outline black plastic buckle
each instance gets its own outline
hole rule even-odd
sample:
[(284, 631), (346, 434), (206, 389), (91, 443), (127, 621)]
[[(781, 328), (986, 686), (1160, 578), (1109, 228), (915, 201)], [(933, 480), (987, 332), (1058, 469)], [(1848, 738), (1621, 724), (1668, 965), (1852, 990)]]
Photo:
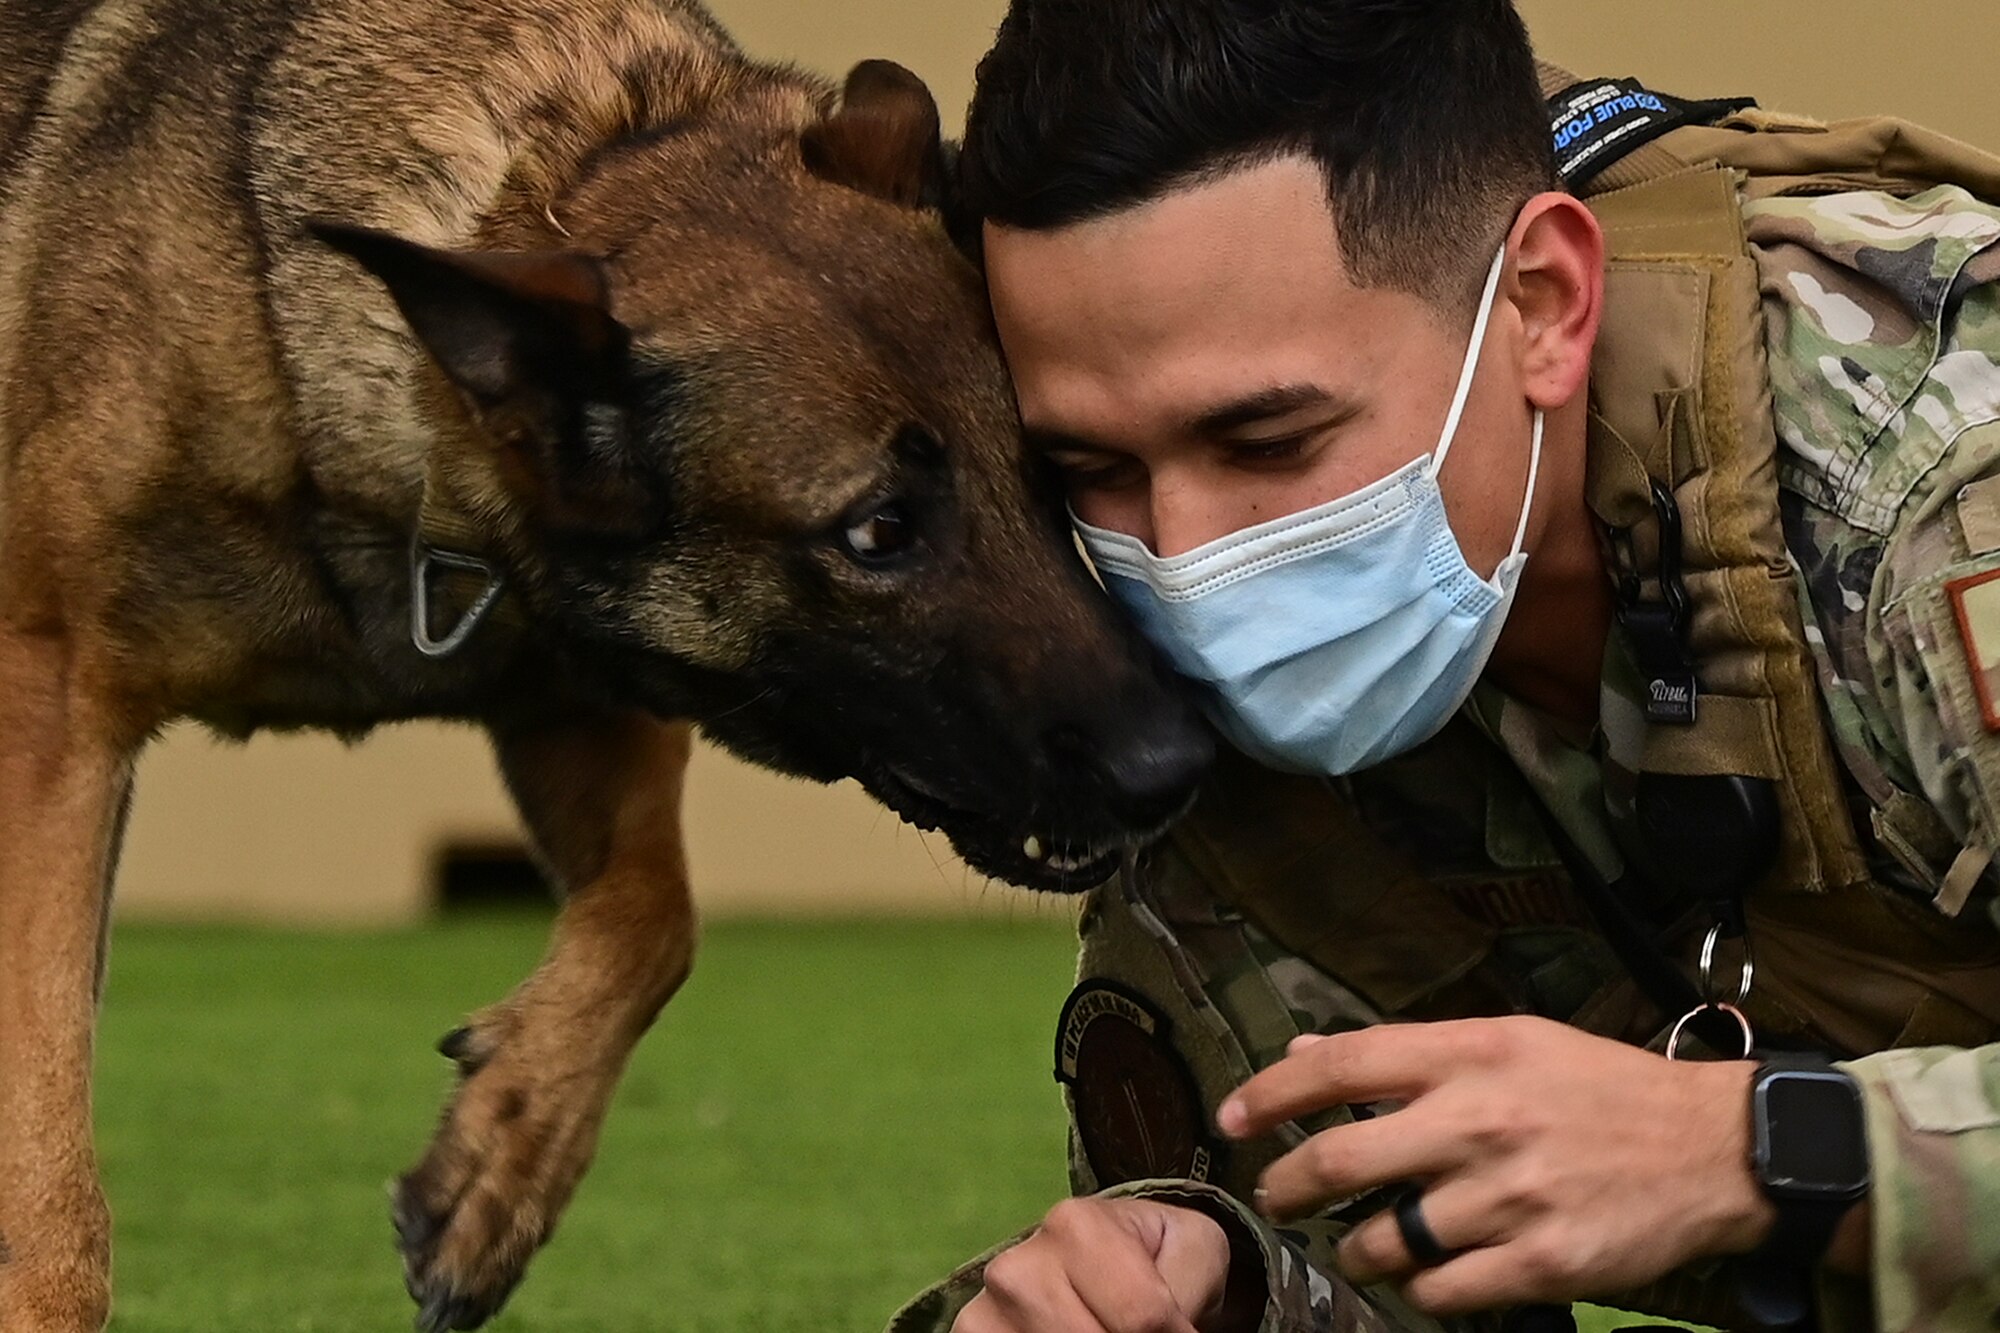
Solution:
[[(1636, 570), (1628, 567), (1620, 581), (1618, 619), (1630, 643), (1646, 685), (1645, 710), (1648, 722), (1688, 726), (1696, 722), (1700, 690), (1689, 647), (1691, 611), (1682, 569), (1684, 525), (1677, 501), (1667, 487), (1656, 481), (1651, 485), (1651, 496), (1658, 524), (1658, 578), (1660, 601), (1640, 602), (1640, 583)], [(1629, 533), (1623, 535), (1629, 550)]]

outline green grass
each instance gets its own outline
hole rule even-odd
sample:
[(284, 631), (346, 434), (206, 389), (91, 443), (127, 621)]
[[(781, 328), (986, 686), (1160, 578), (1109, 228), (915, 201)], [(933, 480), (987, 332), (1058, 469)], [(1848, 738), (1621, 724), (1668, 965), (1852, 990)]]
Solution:
[[(879, 1331), (890, 1310), (929, 1281), (1038, 1216), (1063, 1191), (1061, 1106), (1050, 1072), (1051, 1019), (1072, 975), (1073, 939), (1064, 921), (1006, 924), (725, 925), (709, 931), (694, 977), (640, 1048), (608, 1122), (596, 1168), (495, 1330), (646, 1330), (650, 1333)], [(128, 1330), (348, 1330), (406, 1327), (410, 1311), (390, 1242), (384, 1184), (420, 1153), (450, 1078), (430, 1045), (466, 1011), (502, 994), (535, 964), (547, 927), (538, 920), (489, 919), (435, 930), (363, 938), (160, 928), (122, 928), (116, 937), (99, 1057), (99, 1140), (115, 1217), (116, 1328)]]
[[(640, 1049), (607, 1126), (596, 1167), (495, 1332), (877, 1333), (896, 1304), (958, 1263), (1035, 1219), (1063, 1192), (1061, 1101), (1049, 1073), (1052, 1018), (1072, 976), (1073, 942), (1064, 920), (1001, 924), (728, 924), (709, 931), (694, 978)], [(411, 1314), (390, 1242), (384, 1185), (421, 1151), (450, 1073), (430, 1044), (469, 1010), (506, 992), (537, 960), (546, 922), (499, 918), (389, 935), (341, 936), (151, 927), (118, 930), (99, 1055), (99, 1143), (115, 1216), (116, 1328), (133, 1332), (403, 1329)]]

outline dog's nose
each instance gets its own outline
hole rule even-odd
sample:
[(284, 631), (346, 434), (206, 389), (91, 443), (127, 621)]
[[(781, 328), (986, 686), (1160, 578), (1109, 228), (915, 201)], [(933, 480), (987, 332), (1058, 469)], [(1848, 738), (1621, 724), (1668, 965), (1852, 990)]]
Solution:
[(1068, 725), (1052, 729), (1046, 741), (1052, 754), (1085, 768), (1096, 780), (1107, 806), (1118, 821), (1136, 830), (1151, 830), (1180, 812), (1211, 764), (1215, 754), (1212, 734), (1192, 710), (1176, 708), (1159, 715), (1123, 723), (1107, 717), (1089, 725)]

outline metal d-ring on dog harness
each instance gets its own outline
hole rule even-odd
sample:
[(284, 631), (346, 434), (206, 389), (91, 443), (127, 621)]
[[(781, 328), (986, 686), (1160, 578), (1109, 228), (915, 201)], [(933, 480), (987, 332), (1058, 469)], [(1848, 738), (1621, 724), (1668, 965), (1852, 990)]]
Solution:
[[(411, 539), (409, 560), (411, 641), (419, 654), (438, 661), (456, 655), (501, 604), (508, 580), (497, 564), (477, 552), (486, 545), (478, 528), (464, 510), (448, 500), (437, 451), (433, 449), (425, 480), (418, 523)], [(440, 637), (431, 631), (434, 576), (453, 572), (476, 574), (483, 580), (477, 593), (449, 630)]]

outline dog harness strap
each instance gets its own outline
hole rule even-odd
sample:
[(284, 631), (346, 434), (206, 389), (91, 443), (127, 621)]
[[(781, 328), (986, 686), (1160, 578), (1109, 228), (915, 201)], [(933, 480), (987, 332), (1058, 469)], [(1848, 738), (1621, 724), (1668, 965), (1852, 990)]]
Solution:
[(472, 518), (445, 497), (434, 465), (426, 480), (418, 526), (419, 543), (432, 549), (472, 557), (482, 557), (488, 544)]

